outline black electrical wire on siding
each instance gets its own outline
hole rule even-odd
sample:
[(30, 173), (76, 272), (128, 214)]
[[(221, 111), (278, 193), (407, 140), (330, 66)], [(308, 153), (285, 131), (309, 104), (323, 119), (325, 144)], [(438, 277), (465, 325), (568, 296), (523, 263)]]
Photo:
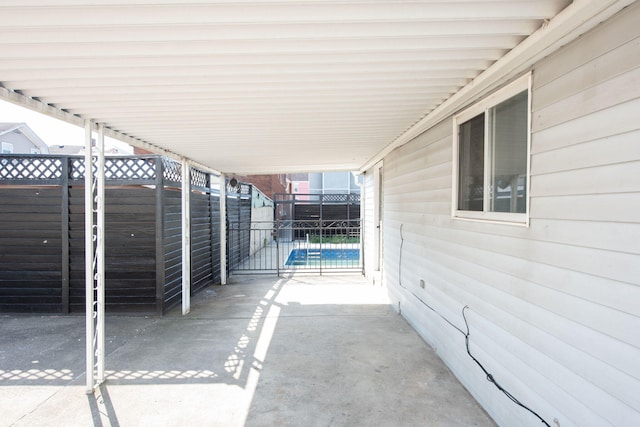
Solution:
[(486, 376), (487, 381), (493, 384), (496, 388), (502, 392), (514, 403), (528, 411), (540, 420), (545, 426), (550, 427), (550, 425), (537, 413), (522, 403), (517, 398), (498, 383), (493, 375), (486, 370), (486, 369), (470, 351), (469, 341), (470, 333), (469, 326), (465, 312), (470, 307), (465, 305), (462, 310), (462, 315), (466, 329), (465, 331), (458, 327), (412, 291), (402, 284), (402, 257), (404, 241), (403, 230), (403, 223), (400, 226), (400, 237), (401, 239), (399, 255), (398, 282), (399, 285), (410, 293), (426, 307), (432, 311), (440, 317), (447, 323), (463, 335), (465, 339), (466, 352), (470, 357), (480, 368)]

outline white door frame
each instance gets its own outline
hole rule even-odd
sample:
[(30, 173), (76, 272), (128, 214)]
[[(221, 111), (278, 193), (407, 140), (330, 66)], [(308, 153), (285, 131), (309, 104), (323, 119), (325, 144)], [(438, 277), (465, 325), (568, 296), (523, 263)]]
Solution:
[(383, 206), (383, 162), (379, 161), (373, 168), (374, 189), (373, 200), (374, 205), (373, 210), (373, 222), (375, 229), (373, 237), (374, 238), (373, 271), (380, 275), (383, 267)]

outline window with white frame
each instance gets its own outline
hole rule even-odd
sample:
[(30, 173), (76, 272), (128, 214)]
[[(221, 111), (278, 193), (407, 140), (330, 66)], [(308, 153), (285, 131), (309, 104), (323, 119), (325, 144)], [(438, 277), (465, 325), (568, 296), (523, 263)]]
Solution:
[(6, 142), (2, 142), (1, 145), (1, 150), (2, 154), (12, 154), (14, 150), (14, 147), (12, 143)]
[(458, 218), (499, 221), (528, 224), (529, 149), (530, 139), (530, 73), (467, 109), (454, 117), (454, 136), (453, 217)]

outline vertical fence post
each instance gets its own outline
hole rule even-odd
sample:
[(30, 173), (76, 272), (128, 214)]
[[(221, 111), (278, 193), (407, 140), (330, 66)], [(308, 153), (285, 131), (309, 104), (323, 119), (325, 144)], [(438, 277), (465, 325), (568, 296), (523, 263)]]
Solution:
[(164, 212), (164, 163), (162, 157), (157, 156), (153, 159), (155, 166), (155, 216), (155, 233), (156, 243), (155, 247), (156, 279), (156, 292), (155, 296), (156, 306), (156, 314), (161, 315), (164, 311), (164, 297), (165, 275), (165, 258), (164, 221), (165, 217)]
[(60, 158), (61, 162), (61, 194), (62, 198), (61, 203), (61, 263), (61, 292), (62, 312), (66, 314), (70, 313), (69, 274), (69, 162), (72, 160), (66, 156)]
[(213, 198), (212, 183), (213, 176), (211, 173), (207, 173), (206, 176), (206, 185), (205, 183), (207, 200), (208, 216), (209, 239), (210, 249), (210, 259), (211, 283), (215, 283), (215, 263), (216, 265), (214, 246), (214, 229), (215, 225), (213, 214), (213, 206), (212, 202)]

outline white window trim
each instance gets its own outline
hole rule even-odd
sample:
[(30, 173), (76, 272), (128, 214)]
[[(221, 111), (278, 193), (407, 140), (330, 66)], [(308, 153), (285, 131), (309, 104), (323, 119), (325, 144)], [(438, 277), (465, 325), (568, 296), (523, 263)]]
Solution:
[(10, 152), (5, 154), (10, 154), (14, 153), (14, 146), (12, 143), (6, 142), (3, 141), (1, 144), (1, 153), (4, 154), (6, 149), (7, 150)]
[[(453, 219), (472, 221), (477, 221), (516, 225), (529, 227), (530, 217), (530, 177), (531, 155), (531, 125), (532, 75), (530, 71), (526, 74), (454, 116), (453, 121), (453, 151), (452, 202), (451, 206)], [(471, 119), (484, 112), (487, 118), (489, 109), (525, 90), (528, 91), (527, 125), (528, 129), (527, 136), (527, 156), (525, 213), (487, 212), (487, 185), (485, 184), (484, 211), (457, 210), (458, 198), (459, 158), (458, 129), (459, 125)], [(485, 183), (490, 182), (487, 175), (491, 172), (485, 167)], [(485, 144), (487, 143), (489, 129), (485, 125)], [(485, 149), (485, 165), (487, 164), (488, 150)]]

